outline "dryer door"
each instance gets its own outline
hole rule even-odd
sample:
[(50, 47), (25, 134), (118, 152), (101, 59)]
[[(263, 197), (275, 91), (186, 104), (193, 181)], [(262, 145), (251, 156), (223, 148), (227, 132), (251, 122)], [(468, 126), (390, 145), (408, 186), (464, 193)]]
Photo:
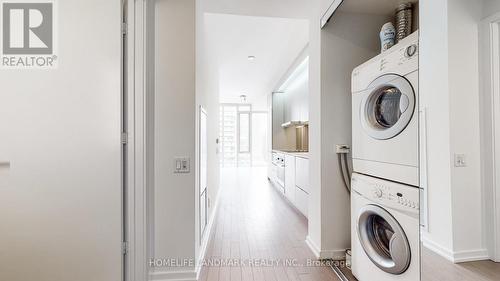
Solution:
[(368, 88), (361, 103), (360, 110), (360, 118), (362, 126), (368, 135), (376, 139), (383, 140), (393, 138), (402, 132), (410, 122), (414, 112), (416, 103), (415, 93), (409, 81), (401, 76), (393, 74), (388, 74), (380, 77), (373, 81)]
[(375, 205), (367, 205), (360, 210), (360, 214), (358, 218), (358, 234), (360, 243), (366, 254), (375, 265), (385, 272), (397, 275), (404, 273), (409, 268), (411, 257), (411, 252), (409, 243), (407, 237), (402, 228), (395, 218), (384, 209)]

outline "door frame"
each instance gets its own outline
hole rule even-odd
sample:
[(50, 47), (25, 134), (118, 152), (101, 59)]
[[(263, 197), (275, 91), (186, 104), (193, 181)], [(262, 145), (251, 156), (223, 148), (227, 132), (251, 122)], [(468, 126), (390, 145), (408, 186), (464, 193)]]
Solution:
[(127, 243), (127, 253), (125, 263), (125, 281), (148, 280), (148, 258), (154, 256), (152, 245), (147, 241), (152, 241), (151, 223), (153, 219), (151, 210), (154, 206), (150, 205), (152, 194), (152, 179), (154, 175), (154, 163), (152, 155), (154, 140), (151, 133), (154, 128), (154, 104), (150, 94), (154, 83), (154, 76), (149, 74), (152, 69), (148, 64), (151, 45), (149, 39), (154, 32), (149, 27), (148, 15), (151, 11), (148, 4), (152, 2), (147, 0), (126, 0), (126, 21), (124, 32), (126, 36), (126, 58), (127, 64), (123, 67), (126, 73), (125, 92), (127, 101), (126, 105), (127, 153), (126, 181), (127, 189), (125, 200), (128, 212), (125, 218)]
[(482, 176), (483, 196), (483, 226), (484, 235), (490, 258), (495, 261), (500, 262), (500, 46), (500, 12), (481, 21), (480, 26), (480, 80), (480, 92), (484, 93), (481, 97), (482, 114), (481, 131)]

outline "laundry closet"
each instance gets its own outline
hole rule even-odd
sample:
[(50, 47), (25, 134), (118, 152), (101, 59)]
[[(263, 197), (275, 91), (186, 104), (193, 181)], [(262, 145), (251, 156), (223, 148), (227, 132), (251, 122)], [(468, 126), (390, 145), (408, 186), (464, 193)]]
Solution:
[[(311, 93), (318, 91), (318, 95), (311, 94), (310, 116), (311, 186), (320, 186), (321, 202), (329, 202), (316, 205), (314, 190), (309, 205), (309, 244), (313, 244), (315, 236), (320, 237), (319, 254), (338, 256), (345, 255), (350, 269), (337, 269), (347, 276), (355, 277), (359, 280), (419, 280), (419, 162), (418, 85), (419, 7), (417, 1), (385, 1), (352, 0), (348, 1), (326, 1), (322, 7), (321, 30), (316, 36), (320, 38), (318, 47), (311, 43), (311, 77), (318, 73), (319, 81), (312, 80)], [(314, 214), (319, 214), (321, 227), (317, 227)], [(348, 168), (341, 159), (347, 156)], [(386, 212), (391, 208), (399, 211), (395, 213)], [(315, 175), (315, 167), (320, 167), (320, 172)], [(318, 148), (320, 159), (314, 158)], [(392, 34), (395, 41), (386, 40)], [(339, 252), (347, 248), (347, 253)]]

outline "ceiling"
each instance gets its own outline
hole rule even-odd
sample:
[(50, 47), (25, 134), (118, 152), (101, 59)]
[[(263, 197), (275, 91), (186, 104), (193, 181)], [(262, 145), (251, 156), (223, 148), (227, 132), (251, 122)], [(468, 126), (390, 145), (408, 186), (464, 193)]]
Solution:
[[(206, 13), (205, 18), (205, 29), (209, 53), (218, 70), (219, 78), (219, 89), (221, 101), (238, 99), (240, 95), (247, 95), (250, 101), (259, 97), (264, 97), (276, 88), (279, 81), (308, 43), (308, 20), (299, 19), (246, 16)], [(255, 56), (255, 60), (249, 61), (247, 56)]]
[(308, 19), (310, 12), (310, 3), (306, 0), (204, 0), (204, 11), (210, 13), (230, 14), (254, 16), (269, 17), (294, 18), (299, 18)]

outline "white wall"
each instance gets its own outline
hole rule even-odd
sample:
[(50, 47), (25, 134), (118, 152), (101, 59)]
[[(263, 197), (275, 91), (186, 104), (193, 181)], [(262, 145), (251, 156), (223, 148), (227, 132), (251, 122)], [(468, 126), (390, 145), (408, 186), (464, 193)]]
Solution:
[[(429, 228), (428, 233), (423, 233), (424, 244), (451, 260), (460, 261), (487, 258), (483, 228), (480, 145), (479, 75), (478, 24), (482, 16), (482, 1), (450, 1), (446, 3), (433, 3), (421, 2), (421, 57), (420, 66), (421, 106), (427, 109), (428, 196)], [(467, 167), (454, 167), (454, 154), (466, 154)]]
[(500, 1), (496, 0), (483, 0), (482, 15), (483, 18), (485, 18), (494, 14), (500, 12)]
[[(257, 95), (247, 96), (247, 98), (245, 103), (247, 104), (251, 104), (252, 106), (252, 110), (255, 111), (267, 111), (267, 95), (263, 93), (262, 95)], [(234, 96), (230, 97), (226, 96), (224, 97), (220, 97), (219, 99), (220, 103), (224, 103), (241, 104), (241, 98), (238, 96)], [(215, 77), (218, 74), (214, 74)]]
[[(337, 12), (327, 27), (319, 32), (319, 20), (324, 10), (320, 9), (313, 13), (311, 22), (310, 63), (310, 104), (309, 108), (310, 122), (310, 169), (311, 191), (309, 205), (309, 230), (308, 243), (319, 256), (326, 258), (338, 258), (344, 255), (344, 250), (350, 246), (350, 218), (349, 214), (350, 198), (343, 185), (337, 163), (337, 156), (335, 152), (335, 144), (351, 144), (351, 71), (358, 65), (375, 56), (380, 48), (378, 34), (383, 23), (387, 21), (386, 17)], [(318, 7), (325, 6), (320, 3)]]
[[(452, 201), (453, 213), (453, 235), (454, 251), (456, 256), (465, 255), (486, 255), (482, 227), (482, 196), (480, 166), (479, 79), (479, 66), (478, 35), (479, 29), (478, 24), (481, 18), (481, 2), (463, 0), (459, 1), (449, 1), (448, 11), (450, 28), (448, 34), (449, 46), (449, 76), (450, 110), (450, 146), (452, 154), (458, 153), (466, 155), (467, 167), (463, 168), (452, 167), (451, 172)], [(478, 253), (468, 253), (472, 251)]]
[[(154, 179), (154, 258), (195, 259), (196, 219), (197, 213), (196, 202), (195, 173), (196, 169), (195, 146), (196, 129), (195, 64), (195, 0), (156, 0), (154, 4), (155, 14), (155, 56), (154, 60), (155, 74), (155, 110)], [(194, 272), (194, 266), (184, 267), (166, 267), (154, 268), (152, 275), (153, 280), (174, 278), (173, 272)], [(191, 161), (191, 172), (187, 174), (173, 174), (174, 157), (189, 157)]]
[(434, 3), (423, 0), (420, 4), (420, 59), (419, 63), (420, 73), (419, 90), (421, 107), (427, 111), (427, 168), (428, 210), (429, 216), (428, 227), (429, 233), (422, 233), (425, 244), (432, 243), (441, 248), (446, 252), (451, 252), (453, 240), (452, 239), (451, 166), (450, 137), (449, 125), (450, 121), (449, 111), (448, 58), (448, 40), (446, 35), (448, 31), (447, 11), (448, 7), (447, 2), (441, 1)]
[(321, 78), (321, 31), (319, 27), (319, 19), (328, 6), (324, 7), (326, 0), (316, 0), (311, 2), (309, 33), (309, 113), (309, 169), (310, 188), (308, 212), (308, 231), (307, 242), (310, 248), (314, 251), (316, 255), (320, 255), (322, 233), (321, 232), (322, 225), (321, 198), (322, 193), (321, 184), (321, 177), (322, 173), (321, 166)]
[(322, 131), (321, 140), (322, 166), (322, 196), (321, 200), (322, 210), (322, 250), (343, 250), (350, 246), (350, 198), (344, 187), (339, 170), (337, 156), (335, 152), (335, 144), (351, 144), (351, 117), (352, 113), (351, 98), (351, 74), (353, 69), (379, 53), (380, 46), (378, 35), (380, 28), (388, 19), (384, 16), (376, 16), (370, 15), (338, 12), (327, 27), (322, 30), (321, 83), (321, 127)]
[[(203, 258), (209, 237), (210, 226), (210, 222), (213, 218), (219, 192), (219, 184), (220, 170), (217, 139), (219, 138), (219, 75), (215, 58), (210, 55), (216, 53), (209, 49), (212, 45), (207, 43), (206, 32), (204, 22), (205, 16), (204, 12), (206, 4), (201, 0), (196, 0), (196, 105), (197, 111), (196, 136), (197, 160), (199, 156), (199, 107), (202, 106), (207, 113), (208, 145), (208, 166), (207, 193), (209, 204), (207, 213), (209, 218), (209, 223), (203, 237), (199, 237), (199, 197), (196, 195), (196, 258)], [(196, 187), (196, 194), (199, 194), (199, 175), (197, 172)]]

